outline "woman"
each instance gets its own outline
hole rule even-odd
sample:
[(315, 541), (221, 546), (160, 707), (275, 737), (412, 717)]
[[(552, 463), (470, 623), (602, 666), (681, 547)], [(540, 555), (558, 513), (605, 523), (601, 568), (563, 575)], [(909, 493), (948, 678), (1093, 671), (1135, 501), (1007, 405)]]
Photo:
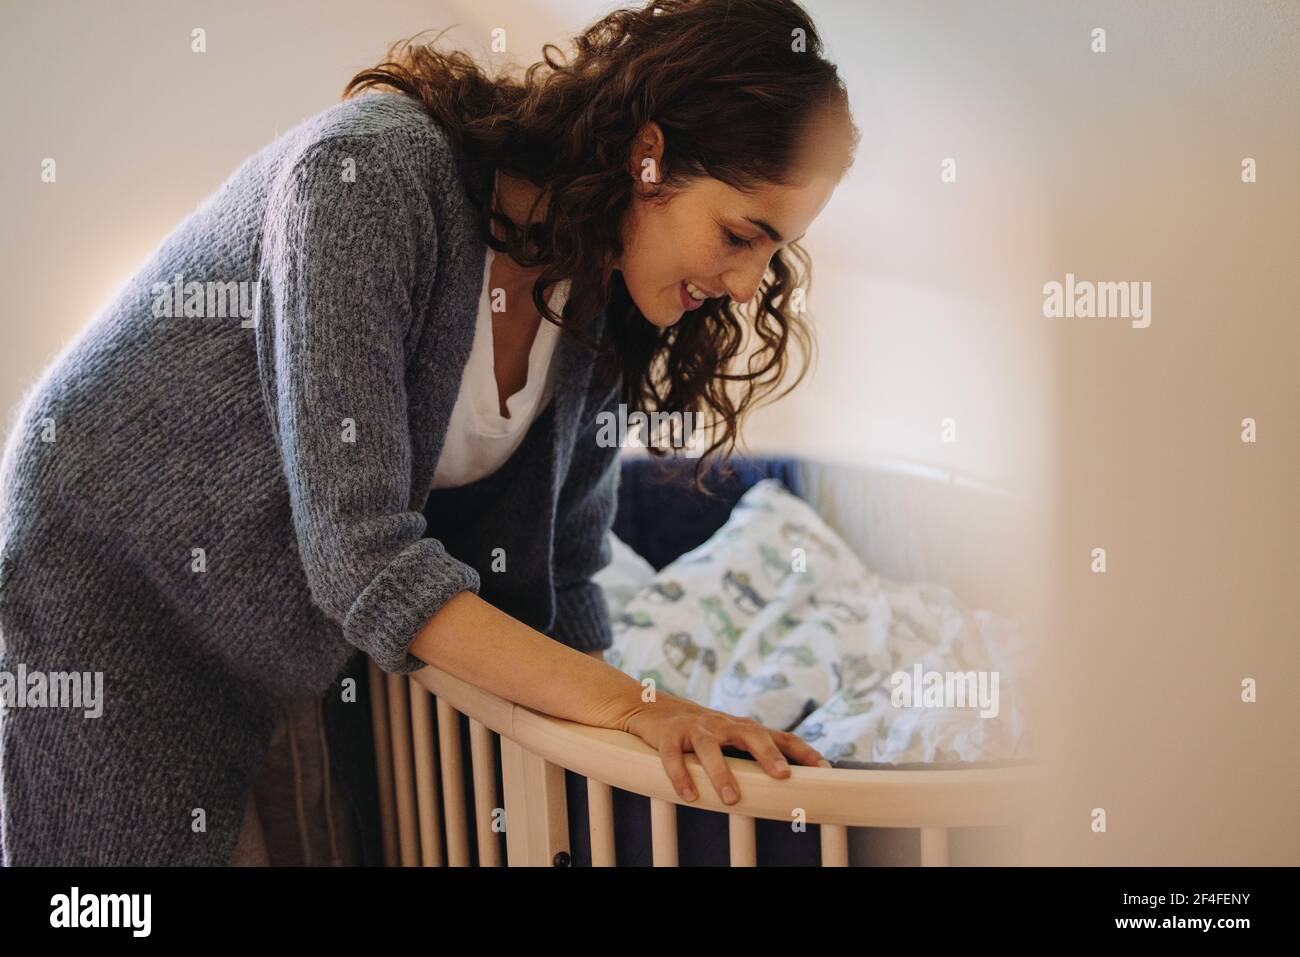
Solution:
[[(3, 850), (8, 864), (228, 863), (278, 713), (329, 688), (359, 649), (390, 674), (432, 665), (527, 707), (581, 723), (630, 731), (658, 750), (673, 786), (687, 802), (698, 797), (682, 756), (692, 750), (724, 802), (740, 798), (721, 747), (744, 748), (774, 777), (823, 758), (798, 737), (645, 689), (598, 658), (611, 643), (610, 623), (592, 574), (608, 562), (618, 449), (598, 440), (598, 415), (618, 408), (711, 413), (722, 435), (707, 451), (733, 446), (740, 414), (781, 380), (790, 336), (806, 341), (786, 252), (818, 215), (850, 162), (857, 139), (842, 86), (803, 10), (787, 0), (671, 0), (609, 14), (578, 37), (575, 62), (534, 64), (522, 82), (488, 79), (468, 57), (405, 44), (348, 84), (342, 101), (261, 149), (179, 228), (33, 389), (6, 448), (0, 528), (0, 616), (4, 669), (55, 689), (58, 672), (102, 676), (104, 701), (95, 718), (33, 693), (3, 716)], [(747, 370), (733, 371), (750, 323), (761, 348)]]

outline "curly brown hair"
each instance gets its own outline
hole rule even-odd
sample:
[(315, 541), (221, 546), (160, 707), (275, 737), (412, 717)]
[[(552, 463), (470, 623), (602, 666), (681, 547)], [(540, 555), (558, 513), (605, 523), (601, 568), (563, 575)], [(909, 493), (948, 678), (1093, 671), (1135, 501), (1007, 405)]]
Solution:
[[(390, 88), (418, 99), (453, 141), (470, 200), (481, 210), (484, 241), (525, 268), (543, 267), (532, 290), (538, 313), (599, 352), (593, 388), (610, 389), (622, 375), (619, 395), (629, 411), (691, 414), (713, 439), (695, 466), (694, 486), (708, 493), (700, 478), (720, 450), (723, 475), (746, 411), (788, 394), (807, 374), (815, 343), (794, 290), (811, 282), (811, 260), (796, 242), (774, 253), (756, 298), (738, 307), (725, 297), (712, 299), (681, 322), (662, 330), (640, 315), (617, 272), (608, 275), (602, 264), (621, 252), (620, 224), (634, 194), (628, 165), (635, 137), (647, 121), (657, 121), (666, 139), (659, 187), (649, 199), (662, 202), (698, 178), (713, 177), (741, 191), (798, 181), (809, 172), (828, 172), (837, 179), (850, 167), (860, 136), (850, 117), (847, 93), (834, 65), (823, 58), (821, 38), (807, 13), (793, 0), (650, 0), (644, 7), (613, 10), (572, 39), (577, 54), (569, 64), (553, 43), (519, 80), (506, 75), (490, 77), (464, 51), (441, 52), (413, 37), (390, 46), (385, 61), (354, 76), (343, 91), (344, 100), (369, 88)], [(489, 204), (494, 170), (537, 186), (548, 200), (544, 216), (523, 231)], [(546, 291), (565, 278), (572, 280), (562, 319), (548, 309)], [(801, 347), (803, 366), (782, 391), (772, 394), (785, 377), (791, 340)], [(600, 342), (586, 332), (603, 312), (609, 316)], [(507, 238), (504, 244), (493, 236), (494, 220)], [(801, 148), (815, 131), (817, 149)], [(804, 268), (797, 277), (787, 253)], [(650, 455), (668, 454), (651, 441)], [(745, 337), (749, 325), (757, 344)]]

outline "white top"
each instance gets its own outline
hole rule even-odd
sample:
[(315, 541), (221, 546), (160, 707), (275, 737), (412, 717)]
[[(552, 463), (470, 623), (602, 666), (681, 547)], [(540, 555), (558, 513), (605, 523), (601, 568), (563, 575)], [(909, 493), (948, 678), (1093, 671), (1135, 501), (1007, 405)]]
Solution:
[[(543, 317), (530, 349), (526, 385), (506, 400), (509, 417), (500, 415), (499, 391), (494, 370), (493, 316), (490, 306), (490, 272), (496, 251), (487, 246), (483, 282), (472, 349), (462, 379), (432, 483), (432, 489), (464, 485), (491, 474), (501, 467), (522, 442), (530, 425), (555, 392), (552, 357), (561, 331)], [(570, 280), (563, 280), (553, 289), (549, 305), (554, 312), (561, 313), (569, 292)]]

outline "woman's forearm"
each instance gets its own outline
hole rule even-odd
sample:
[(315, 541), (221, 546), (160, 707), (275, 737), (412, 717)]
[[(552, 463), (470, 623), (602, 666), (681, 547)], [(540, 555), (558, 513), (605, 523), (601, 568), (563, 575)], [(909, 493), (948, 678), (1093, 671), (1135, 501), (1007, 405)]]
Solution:
[(591, 656), (549, 638), (469, 591), (461, 591), (446, 602), (417, 632), (409, 649), (417, 658), (494, 695), (546, 714), (592, 726), (626, 730), (626, 721), (643, 708), (640, 685), (635, 679)]

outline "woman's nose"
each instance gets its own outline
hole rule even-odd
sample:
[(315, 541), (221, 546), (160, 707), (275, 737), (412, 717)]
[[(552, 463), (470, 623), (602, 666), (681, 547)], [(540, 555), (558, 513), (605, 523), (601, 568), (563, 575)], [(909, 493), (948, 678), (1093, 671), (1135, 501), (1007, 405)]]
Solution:
[(723, 286), (726, 293), (735, 304), (742, 305), (753, 299), (761, 282), (762, 274), (760, 273), (757, 278), (748, 277), (724, 279)]
[(723, 286), (728, 296), (738, 305), (743, 305), (755, 297), (770, 263), (770, 257), (761, 258), (761, 254), (757, 257), (751, 258), (745, 266), (730, 271), (722, 277)]

